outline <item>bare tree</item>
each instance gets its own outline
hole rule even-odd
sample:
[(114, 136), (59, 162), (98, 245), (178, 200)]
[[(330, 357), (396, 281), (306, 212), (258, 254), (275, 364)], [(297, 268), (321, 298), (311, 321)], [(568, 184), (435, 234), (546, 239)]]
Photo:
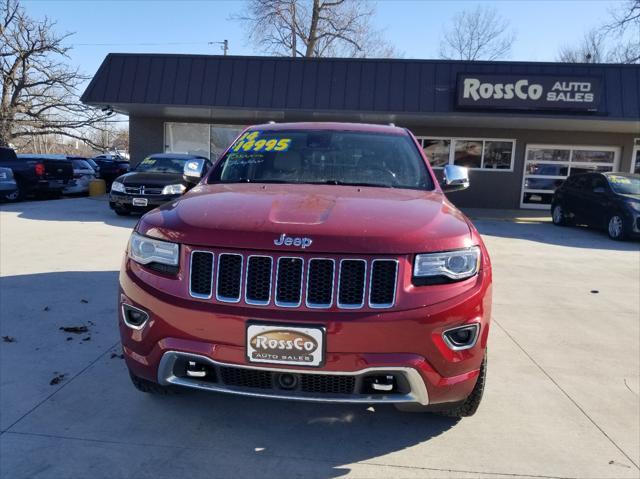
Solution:
[(611, 21), (590, 30), (585, 34), (581, 42), (573, 46), (565, 46), (560, 49), (557, 57), (559, 61), (575, 63), (603, 63), (607, 62), (624, 63), (640, 63), (640, 0), (627, 0), (611, 12)]
[(584, 36), (581, 43), (575, 46), (565, 46), (560, 49), (557, 58), (558, 61), (572, 63), (599, 63), (604, 62), (607, 55), (605, 43), (605, 38), (600, 30), (596, 29), (591, 29)]
[(508, 21), (499, 16), (495, 8), (479, 5), (474, 10), (458, 12), (453, 19), (453, 25), (444, 34), (440, 44), (440, 57), (446, 59), (469, 60), (494, 60), (508, 57), (511, 51), (511, 46), (515, 38), (514, 32), (510, 30)]
[(231, 17), (245, 24), (249, 39), (266, 53), (296, 57), (324, 57), (331, 56), (364, 57), (376, 56), (381, 57), (399, 56), (398, 52), (383, 39), (382, 32), (374, 28), (371, 21), (375, 14), (375, 4), (362, 0), (247, 0), (244, 12)]
[(55, 23), (49, 19), (35, 20), (28, 16), (17, 0), (0, 0), (0, 80), (1, 84), (0, 109), (0, 146), (22, 137), (32, 136), (60, 135), (87, 141), (81, 130), (95, 125), (109, 114), (83, 106), (78, 100), (78, 89), (87, 78), (65, 63), (70, 48), (64, 44), (71, 34), (58, 34), (54, 32)]
[(612, 20), (602, 28), (607, 33), (615, 37), (618, 42), (610, 48), (609, 60), (622, 63), (640, 63), (640, 0), (627, 0), (617, 9), (612, 12)]

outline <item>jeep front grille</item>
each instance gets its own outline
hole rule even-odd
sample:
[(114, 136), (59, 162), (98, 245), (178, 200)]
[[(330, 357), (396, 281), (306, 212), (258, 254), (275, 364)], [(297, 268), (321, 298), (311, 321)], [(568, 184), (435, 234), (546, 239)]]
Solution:
[(328, 309), (335, 306), (340, 309), (391, 308), (395, 305), (399, 263), (396, 259), (378, 258), (372, 260), (357, 258), (332, 258), (260, 254), (218, 253), (198, 250), (191, 252), (189, 294), (197, 299), (210, 299), (215, 290), (215, 301), (225, 303), (245, 303), (249, 305), (266, 306), (273, 304), (278, 307), (289, 308), (301, 306), (312, 309)]

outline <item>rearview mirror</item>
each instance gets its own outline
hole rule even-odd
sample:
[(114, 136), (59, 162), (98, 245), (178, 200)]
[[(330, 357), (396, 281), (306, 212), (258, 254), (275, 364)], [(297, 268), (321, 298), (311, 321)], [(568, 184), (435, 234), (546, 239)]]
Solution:
[(454, 165), (445, 165), (443, 172), (443, 178), (441, 185), (443, 191), (448, 192), (466, 189), (470, 186), (467, 168)]
[(184, 166), (183, 173), (183, 179), (187, 182), (191, 184), (195, 184), (199, 182), (205, 172), (205, 168), (206, 164), (204, 159), (191, 159), (186, 162)]

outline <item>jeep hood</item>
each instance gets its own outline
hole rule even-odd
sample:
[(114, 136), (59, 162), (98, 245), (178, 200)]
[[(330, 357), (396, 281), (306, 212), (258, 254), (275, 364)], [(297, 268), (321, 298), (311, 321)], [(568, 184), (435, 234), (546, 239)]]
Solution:
[[(139, 233), (188, 245), (238, 249), (309, 252), (318, 253), (401, 254), (463, 248), (471, 245), (471, 231), (466, 219), (440, 192), (385, 188), (326, 185), (259, 184), (234, 184), (199, 185), (181, 198), (148, 213), (142, 217), (137, 227)], [(274, 243), (283, 233), (292, 238), (307, 238), (313, 241), (306, 249), (293, 244), (278, 246)]]

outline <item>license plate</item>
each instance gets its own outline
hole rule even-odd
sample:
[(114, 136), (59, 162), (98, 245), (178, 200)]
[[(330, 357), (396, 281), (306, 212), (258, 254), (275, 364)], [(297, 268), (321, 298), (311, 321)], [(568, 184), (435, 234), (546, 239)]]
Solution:
[(148, 199), (144, 198), (133, 198), (132, 202), (133, 206), (147, 206), (148, 204)]
[(248, 324), (247, 331), (246, 349), (248, 361), (255, 363), (263, 363), (282, 364), (302, 366), (321, 366), (324, 362), (324, 329), (311, 327), (294, 327), (286, 325), (262, 324)]

